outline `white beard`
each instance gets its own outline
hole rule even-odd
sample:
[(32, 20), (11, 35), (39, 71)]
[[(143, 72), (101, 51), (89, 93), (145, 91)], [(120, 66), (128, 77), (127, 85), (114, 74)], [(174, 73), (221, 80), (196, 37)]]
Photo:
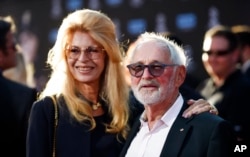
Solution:
[[(152, 81), (142, 81), (136, 86), (131, 86), (133, 90), (133, 92), (138, 101), (144, 105), (151, 105), (158, 104), (168, 99), (170, 99), (170, 100), (172, 99), (167, 97), (171, 97), (174, 90), (175, 90), (174, 83), (174, 75), (172, 75), (172, 76), (170, 79), (168, 84), (166, 85), (159, 85), (159, 83), (151, 80)], [(141, 88), (143, 84), (150, 84), (148, 83), (152, 83), (158, 87), (158, 88), (153, 90), (151, 89)], [(171, 94), (168, 94), (169, 93)]]
[(142, 104), (147, 105), (155, 104), (161, 101), (161, 99), (165, 99), (161, 96), (161, 90), (159, 89), (156, 91), (154, 91), (142, 89), (140, 91), (137, 89), (135, 89), (134, 92), (135, 97), (139, 100), (137, 101), (140, 101)]

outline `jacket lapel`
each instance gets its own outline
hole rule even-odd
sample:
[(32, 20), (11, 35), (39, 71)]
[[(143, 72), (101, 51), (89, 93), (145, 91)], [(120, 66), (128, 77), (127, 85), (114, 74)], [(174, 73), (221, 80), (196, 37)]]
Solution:
[[(172, 157), (176, 157), (180, 151), (186, 136), (189, 131), (191, 126), (187, 125), (187, 124), (192, 118), (192, 117), (187, 119), (182, 117), (182, 114), (184, 111), (188, 106), (185, 102), (173, 125), (170, 130), (169, 134), (166, 140), (164, 145), (160, 156), (163, 157), (169, 156)], [(129, 146), (133, 139), (136, 135), (139, 130), (140, 126), (140, 123), (139, 118), (136, 118), (136, 121), (133, 126), (130, 132), (123, 149), (120, 155), (120, 157), (124, 157), (129, 147)]]
[(190, 129), (190, 126), (186, 124), (191, 119), (193, 118), (189, 118), (187, 119), (182, 117), (182, 115), (183, 111), (188, 107), (186, 106), (188, 105), (184, 104), (180, 112), (171, 128), (164, 145), (160, 156), (163, 157), (169, 156), (172, 157), (177, 157), (180, 151), (184, 141), (187, 134)]

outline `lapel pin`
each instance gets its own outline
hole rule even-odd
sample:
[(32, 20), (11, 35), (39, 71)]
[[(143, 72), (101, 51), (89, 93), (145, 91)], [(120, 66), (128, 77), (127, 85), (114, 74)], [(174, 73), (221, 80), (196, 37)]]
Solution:
[(180, 132), (184, 131), (183, 127), (182, 129), (181, 127)]

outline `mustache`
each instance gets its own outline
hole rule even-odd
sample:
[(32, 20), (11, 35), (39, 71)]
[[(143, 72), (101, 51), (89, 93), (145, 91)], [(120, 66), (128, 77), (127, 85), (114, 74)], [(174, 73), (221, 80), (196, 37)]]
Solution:
[(155, 80), (144, 80), (140, 81), (140, 83), (138, 85), (138, 89), (140, 89), (144, 87), (155, 86), (155, 87), (159, 87), (159, 83)]

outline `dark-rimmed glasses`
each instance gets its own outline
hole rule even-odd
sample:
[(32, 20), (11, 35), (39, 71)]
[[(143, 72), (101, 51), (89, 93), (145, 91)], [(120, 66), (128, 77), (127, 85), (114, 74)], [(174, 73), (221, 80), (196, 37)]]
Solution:
[(128, 68), (131, 75), (135, 77), (141, 77), (143, 75), (145, 67), (146, 68), (148, 68), (150, 74), (155, 77), (158, 77), (162, 75), (165, 69), (165, 68), (169, 67), (178, 66), (177, 64), (171, 64), (155, 63), (147, 65), (136, 63), (133, 64), (127, 65), (127, 69)]
[(209, 56), (213, 55), (216, 56), (224, 56), (231, 53), (233, 51), (227, 50), (220, 50), (216, 51), (208, 50), (210, 51), (206, 51), (202, 52), (205, 53)]
[(67, 54), (67, 56), (72, 59), (78, 59), (81, 54), (81, 52), (85, 52), (83, 53), (90, 59), (98, 59), (102, 57), (103, 56), (103, 52), (105, 52), (105, 50), (103, 48), (95, 46), (88, 46), (87, 48), (81, 49), (80, 47), (76, 46), (69, 46), (66, 48)]

